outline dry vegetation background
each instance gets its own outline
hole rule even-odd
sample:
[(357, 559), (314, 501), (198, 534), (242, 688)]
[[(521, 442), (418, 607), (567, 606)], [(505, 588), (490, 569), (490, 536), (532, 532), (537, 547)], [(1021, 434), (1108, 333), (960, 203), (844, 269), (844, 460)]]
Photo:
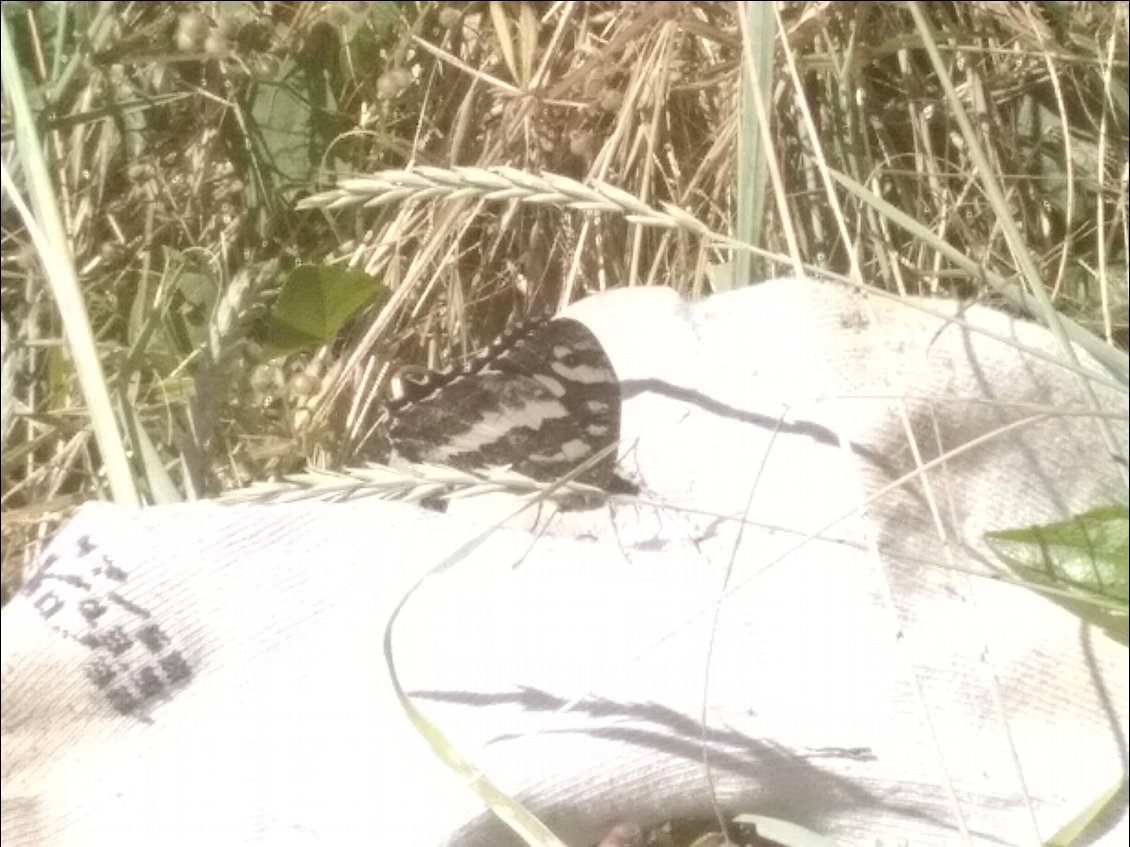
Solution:
[[(62, 518), (87, 498), (165, 502), (217, 494), (302, 468), (308, 457), (329, 464), (345, 460), (372, 416), (389, 361), (441, 364), (481, 345), (509, 322), (614, 285), (668, 285), (691, 296), (803, 269), (900, 292), (984, 299), (1018, 308), (1021, 278), (1031, 291), (1033, 270), (1059, 312), (1079, 322), (1119, 363), (1127, 332), (1127, 3), (311, 3), (5, 3), (3, 282), (6, 386), (2, 505), (6, 588)], [(42, 220), (55, 207), (60, 227), (44, 226), (49, 259), (42, 258), (8, 182)], [(37, 133), (21, 139), (10, 71), (15, 66)], [(80, 376), (101, 364), (102, 398)], [(33, 146), (45, 161), (45, 184), (26, 159)], [(980, 151), (960, 129), (961, 110), (970, 118)], [(86, 322), (92, 339), (84, 348), (73, 328)]]

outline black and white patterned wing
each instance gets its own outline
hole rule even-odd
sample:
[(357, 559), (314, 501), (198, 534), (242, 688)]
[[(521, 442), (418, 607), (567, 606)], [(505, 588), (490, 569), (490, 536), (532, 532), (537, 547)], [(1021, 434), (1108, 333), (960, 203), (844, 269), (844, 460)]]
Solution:
[[(502, 465), (541, 482), (555, 480), (619, 438), (621, 397), (617, 376), (602, 346), (588, 328), (573, 319), (561, 318), (524, 325), (510, 330), (461, 369), (429, 373), (422, 378), (402, 381), (402, 396), (390, 404), (386, 430), (390, 465), (428, 463), (470, 470)], [(581, 478), (585, 482), (607, 488), (615, 463), (614, 451)]]

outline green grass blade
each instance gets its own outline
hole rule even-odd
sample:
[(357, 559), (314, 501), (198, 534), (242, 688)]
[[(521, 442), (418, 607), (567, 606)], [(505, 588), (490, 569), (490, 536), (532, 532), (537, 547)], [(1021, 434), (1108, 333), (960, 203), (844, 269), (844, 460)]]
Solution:
[(18, 200), (15, 185), (5, 186), (20, 209), (34, 241), (60, 313), (79, 383), (90, 413), (94, 433), (114, 500), (122, 504), (138, 505), (140, 500), (103, 372), (50, 178), (23, 83), (22, 72), (17, 62), (6, 19), (0, 15), (0, 63), (11, 108), (17, 147), (36, 214), (35, 218)]

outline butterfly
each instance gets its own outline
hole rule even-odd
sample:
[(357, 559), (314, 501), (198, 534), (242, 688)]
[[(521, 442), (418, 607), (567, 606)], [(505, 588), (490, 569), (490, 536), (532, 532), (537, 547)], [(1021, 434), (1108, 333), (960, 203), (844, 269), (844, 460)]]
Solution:
[[(393, 467), (425, 463), (472, 471), (504, 466), (538, 481), (552, 482), (620, 439), (621, 390), (614, 368), (599, 341), (585, 325), (568, 317), (527, 322), (510, 328), (462, 366), (420, 373), (405, 371), (395, 380), (382, 429), (387, 445), (387, 464)], [(613, 481), (616, 451), (611, 451), (578, 480), (607, 489)]]

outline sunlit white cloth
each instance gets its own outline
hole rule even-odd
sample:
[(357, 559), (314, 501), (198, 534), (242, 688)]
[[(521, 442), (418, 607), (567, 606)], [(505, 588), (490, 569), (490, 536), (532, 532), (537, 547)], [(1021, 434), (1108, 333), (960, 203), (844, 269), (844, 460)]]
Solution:
[[(641, 491), (593, 511), (521, 516), (482, 537), (409, 599), (393, 631), (397, 671), (416, 704), (463, 754), (571, 844), (594, 843), (613, 824), (709, 814), (711, 792), (726, 810), (786, 818), (847, 844), (1039, 844), (1117, 783), (1127, 764), (1127, 648), (1048, 598), (999, 578), (984, 532), (1064, 519), (1098, 505), (1126, 501), (1127, 393), (1084, 356), (1085, 371), (1105, 418), (1090, 413), (1079, 375), (1063, 367), (1049, 333), (994, 311), (943, 301), (898, 302), (809, 281), (776, 281), (690, 304), (665, 289), (630, 289), (587, 299), (568, 310), (595, 330), (623, 383), (621, 470)], [(201, 503), (136, 512), (92, 503), (59, 535), (32, 581), (2, 612), (3, 832), (4, 844), (348, 844), (493, 845), (517, 842), (428, 747), (395, 702), (381, 648), (388, 615), (414, 583), (515, 505), (492, 497), (489, 508), (472, 500), (440, 514), (390, 502), (235, 506)], [(1125, 805), (1094, 843), (1126, 843)]]

